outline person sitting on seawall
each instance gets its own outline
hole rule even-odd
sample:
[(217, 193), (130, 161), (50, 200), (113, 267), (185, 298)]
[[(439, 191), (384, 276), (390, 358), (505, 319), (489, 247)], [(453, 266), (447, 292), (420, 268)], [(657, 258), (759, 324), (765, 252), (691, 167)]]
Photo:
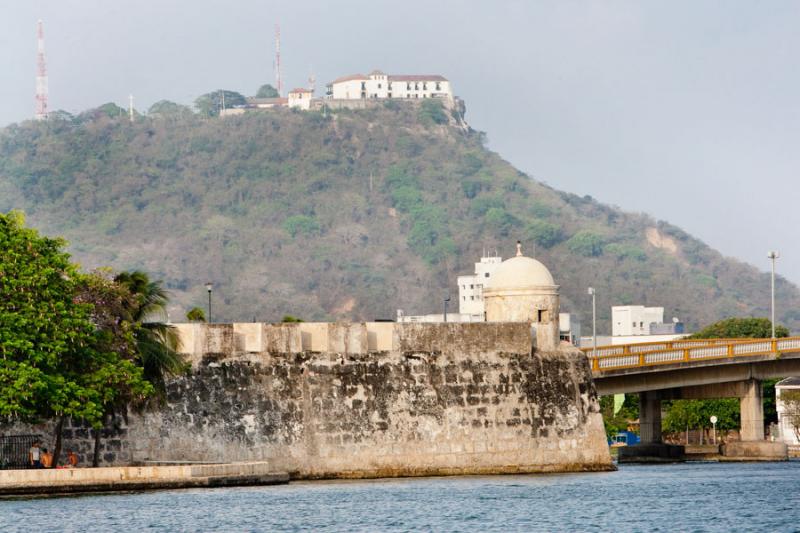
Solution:
[(67, 449), (67, 468), (76, 468), (78, 464), (78, 457), (76, 453), (71, 449)]
[(41, 464), (43, 468), (52, 468), (53, 455), (47, 450), (49, 449), (43, 448), (41, 454), (40, 458), (41, 460)]
[(43, 468), (41, 461), (41, 451), (38, 441), (34, 441), (29, 451), (29, 463), (32, 468)]

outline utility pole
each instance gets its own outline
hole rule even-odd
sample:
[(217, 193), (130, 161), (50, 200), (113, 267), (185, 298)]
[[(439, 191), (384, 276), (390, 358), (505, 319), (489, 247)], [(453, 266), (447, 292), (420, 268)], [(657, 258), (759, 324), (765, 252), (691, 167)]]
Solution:
[(592, 298), (592, 338), (593, 348), (592, 357), (596, 358), (597, 341), (596, 330), (596, 293), (595, 288), (589, 287), (587, 291)]
[(448, 303), (449, 303), (451, 299), (449, 293), (446, 298), (444, 300), (444, 321), (446, 324), (447, 320), (447, 313)]
[(767, 256), (771, 261), (771, 338), (774, 339), (776, 338), (775, 327), (775, 262), (780, 256), (779, 252), (775, 251), (770, 251)]

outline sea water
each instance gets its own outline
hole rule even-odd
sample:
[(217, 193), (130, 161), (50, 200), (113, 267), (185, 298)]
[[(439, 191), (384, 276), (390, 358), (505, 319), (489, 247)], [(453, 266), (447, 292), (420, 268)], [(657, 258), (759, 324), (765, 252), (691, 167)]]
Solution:
[(363, 481), (296, 482), (280, 486), (161, 491), (0, 501), (0, 531), (321, 531), (649, 531), (754, 531), (777, 532), (800, 531), (800, 460), (783, 463), (697, 463), (646, 466), (624, 465), (617, 472), (574, 474), (421, 478)]

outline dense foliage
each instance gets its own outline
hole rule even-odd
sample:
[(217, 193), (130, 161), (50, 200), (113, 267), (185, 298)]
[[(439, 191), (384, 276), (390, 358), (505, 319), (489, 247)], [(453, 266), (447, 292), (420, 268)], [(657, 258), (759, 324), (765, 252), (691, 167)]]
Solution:
[[(674, 226), (553, 189), (522, 174), (484, 147), (484, 136), (467, 128), (437, 103), (397, 102), (364, 110), (317, 113), (275, 109), (218, 119), (161, 104), (157, 113), (130, 121), (113, 109), (9, 126), (0, 131), (0, 210), (24, 209), (33, 225), (74, 241), (71, 251), (87, 268), (109, 265), (118, 270), (142, 269), (163, 280), (173, 295), (172, 316), (183, 317), (190, 307), (205, 307), (204, 282), (212, 280), (215, 320), (278, 320), (287, 313), (313, 320), (390, 318), (400, 308), (411, 314), (438, 310), (440, 293), (455, 292), (455, 276), (468, 272), (484, 250), (496, 250), (506, 258), (514, 253), (515, 240), (550, 267), (561, 288), (563, 310), (578, 313), (586, 325), (592, 318), (586, 286), (597, 288), (599, 330), (609, 330), (610, 306), (641, 303), (664, 306), (668, 316), (679, 316), (691, 329), (730, 316), (766, 316), (769, 310), (769, 275), (721, 255)], [(800, 295), (792, 284), (777, 278), (778, 315), (791, 329), (800, 326)], [(209, 115), (216, 104), (217, 91), (208, 94)]]
[(99, 425), (110, 405), (141, 400), (152, 393), (152, 386), (145, 380), (142, 368), (136, 364), (133, 343), (134, 329), (129, 325), (123, 324), (118, 314), (128, 296), (125, 290), (111, 285), (97, 275), (81, 275), (62, 250), (65, 241), (40, 236), (36, 231), (25, 228), (21, 216), (14, 212), (0, 216), (0, 368), (0, 416), (30, 421), (67, 416)]
[[(770, 320), (766, 318), (728, 318), (707, 326), (690, 336), (690, 338), (702, 339), (725, 338), (769, 338), (773, 335), (771, 331), (772, 325)], [(776, 323), (775, 332), (776, 337), (785, 337), (789, 336), (789, 332), (787, 328)]]

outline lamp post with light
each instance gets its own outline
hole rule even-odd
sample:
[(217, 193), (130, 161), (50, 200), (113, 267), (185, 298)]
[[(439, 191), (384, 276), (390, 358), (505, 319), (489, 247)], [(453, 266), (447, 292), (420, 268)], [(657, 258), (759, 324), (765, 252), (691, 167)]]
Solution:
[(596, 332), (596, 292), (593, 287), (589, 287), (587, 292), (592, 298), (592, 336), (593, 350), (592, 357), (595, 358), (596, 356), (597, 341)]
[(211, 316), (211, 297), (213, 286), (211, 282), (207, 282), (205, 285), (208, 295), (208, 309), (207, 307), (208, 313), (208, 323), (212, 323)]
[(770, 251), (767, 256), (771, 261), (771, 338), (774, 339), (776, 338), (775, 327), (775, 263), (776, 259), (780, 257), (779, 252), (775, 251)]

